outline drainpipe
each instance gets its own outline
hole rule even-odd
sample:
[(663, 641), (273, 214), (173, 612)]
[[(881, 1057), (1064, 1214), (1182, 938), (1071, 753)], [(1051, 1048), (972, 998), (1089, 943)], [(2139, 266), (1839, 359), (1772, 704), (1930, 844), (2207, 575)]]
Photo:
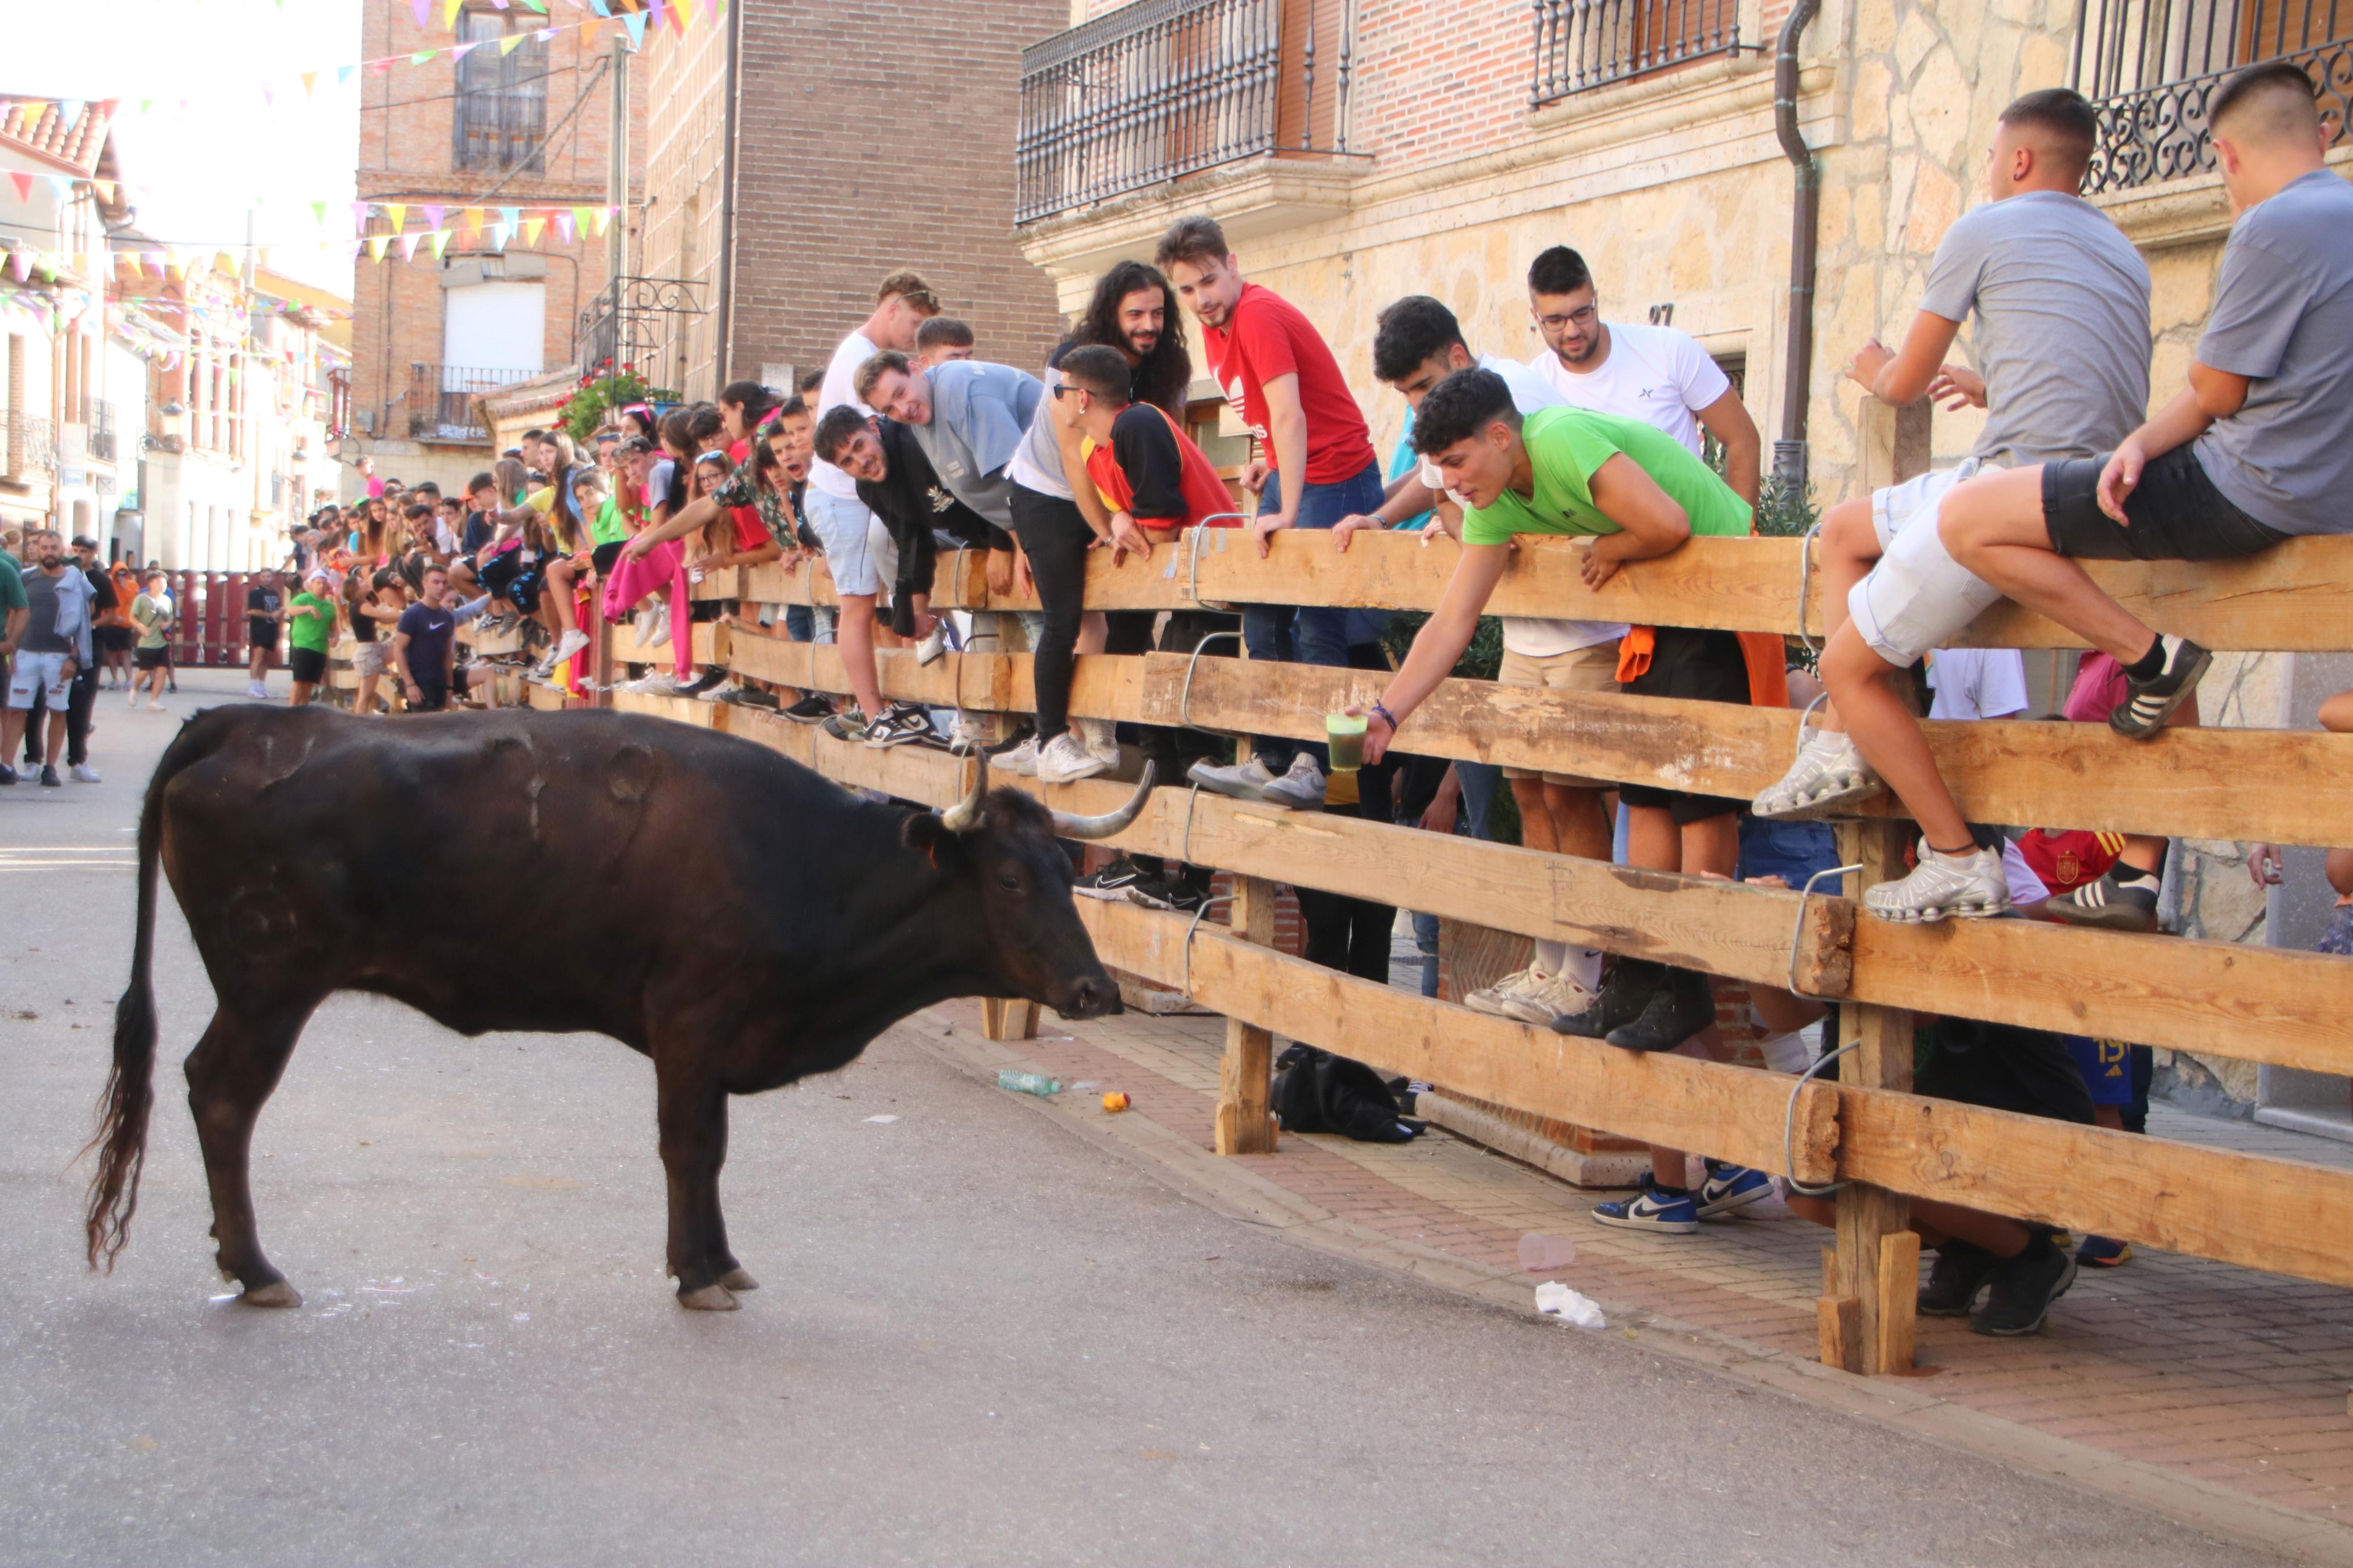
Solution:
[(1799, 37), (1818, 12), (1820, 0), (1798, 0), (1779, 32), (1775, 55), (1775, 121), (1778, 140), (1795, 173), (1788, 301), (1788, 329), (1780, 438), (1774, 445), (1773, 477), (1789, 493), (1802, 495), (1807, 481), (1808, 456), (1807, 434), (1810, 385), (1820, 174), (1819, 163), (1800, 134), (1796, 106), (1799, 74)]
[[(733, 237), (736, 197), (737, 144), (740, 133), (740, 47), (744, 5), (738, 4), (729, 15), (723, 120), (722, 211), (715, 306), (713, 395), (731, 381), (733, 318), (732, 299), (735, 270)], [(788, 398), (792, 389), (781, 389)]]

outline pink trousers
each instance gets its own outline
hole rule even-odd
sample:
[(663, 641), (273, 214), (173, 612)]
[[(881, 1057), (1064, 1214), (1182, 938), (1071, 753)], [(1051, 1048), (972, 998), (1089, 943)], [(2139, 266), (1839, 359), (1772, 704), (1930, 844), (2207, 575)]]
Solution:
[(605, 591), (603, 612), (607, 622), (617, 623), (628, 618), (637, 605), (650, 594), (666, 591), (671, 617), (674, 673), (683, 681), (693, 675), (691, 604), (684, 566), (684, 541), (671, 541), (657, 545), (642, 558), (631, 558), (626, 552), (616, 563)]

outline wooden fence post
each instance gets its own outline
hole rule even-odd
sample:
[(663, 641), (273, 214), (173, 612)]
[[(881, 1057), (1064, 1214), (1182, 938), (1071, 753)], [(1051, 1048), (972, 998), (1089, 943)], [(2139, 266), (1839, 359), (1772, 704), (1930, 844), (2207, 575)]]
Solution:
[(1024, 999), (983, 998), (983, 1037), (994, 1041), (1035, 1039), (1039, 1015), (1038, 1003)]
[[(1850, 1372), (1871, 1374), (1910, 1371), (1919, 1247), (1909, 1228), (1908, 1199), (1900, 1194), (1858, 1183), (1838, 1192), (1834, 1281), (1823, 1302), (1822, 1356), (1831, 1363), (1834, 1339), (1840, 1363)], [(1902, 1008), (1851, 1005), (1842, 1008), (1841, 1044), (1855, 1047), (1839, 1064), (1841, 1083), (1908, 1091), (1913, 1065), (1912, 1014)], [(1862, 886), (1901, 877), (1913, 828), (1909, 821), (1872, 819), (1840, 826), (1841, 858), (1861, 864)], [(1827, 1326), (1835, 1315), (1842, 1331), (1832, 1336)]]
[[(1215, 1152), (1224, 1155), (1274, 1152), (1277, 1134), (1270, 1107), (1271, 1035), (1266, 1030), (1229, 1016), (1215, 1121)], [(1276, 884), (1267, 879), (1238, 874), (1231, 879), (1230, 931), (1235, 937), (1264, 946), (1273, 945)]]

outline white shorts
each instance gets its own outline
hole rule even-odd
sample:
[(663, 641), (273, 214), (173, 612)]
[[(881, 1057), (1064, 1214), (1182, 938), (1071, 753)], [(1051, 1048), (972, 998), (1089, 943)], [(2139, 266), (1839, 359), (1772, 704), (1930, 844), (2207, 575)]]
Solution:
[(888, 603), (895, 588), (899, 566), (899, 550), (895, 540), (882, 521), (870, 512), (869, 552), (876, 571), (881, 598)]
[(390, 634), (382, 634), (377, 640), (354, 643), (352, 661), (354, 673), (360, 676), (381, 676), (392, 670)]
[(1980, 472), (1980, 462), (1970, 458), (1955, 468), (1930, 472), (1873, 494), (1873, 524), (1883, 549), (1883, 557), (1850, 594), (1849, 611), (1857, 632), (1874, 652), (1895, 668), (1909, 668), (1936, 647), (1947, 646), (1983, 612), (2004, 596), (1959, 565), (1946, 550), (1936, 525), (1941, 500), (1953, 487)]
[(870, 540), (872, 513), (860, 500), (839, 497), (813, 487), (806, 494), (805, 501), (808, 521), (820, 539), (828, 567), (839, 595), (875, 595), (881, 590)]
[(67, 711), (69, 680), (64, 674), (64, 666), (71, 656), (62, 651), (19, 652), (14, 658), (7, 694), (7, 707), (19, 710), (29, 710), (33, 706), (37, 690), (42, 694), (47, 712), (57, 716)]

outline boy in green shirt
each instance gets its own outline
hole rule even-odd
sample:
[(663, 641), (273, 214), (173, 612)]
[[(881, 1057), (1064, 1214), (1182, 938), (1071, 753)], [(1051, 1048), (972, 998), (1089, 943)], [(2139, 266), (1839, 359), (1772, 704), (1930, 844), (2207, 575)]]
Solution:
[[(1514, 534), (1588, 536), (1580, 569), (1588, 588), (1599, 588), (1629, 562), (1664, 556), (1694, 534), (1746, 537), (1752, 530), (1751, 508), (1680, 442), (1646, 423), (1567, 406), (1519, 415), (1505, 382), (1493, 372), (1472, 368), (1452, 373), (1430, 391), (1415, 418), (1414, 443), (1463, 508), (1461, 559), (1440, 602), (1368, 718), (1365, 759), (1377, 762), (1403, 721), (1452, 671), (1508, 563)], [(1623, 958), (1613, 966), (1591, 1008), (1554, 1021), (1555, 1030), (1641, 1050), (1677, 1049), (1714, 1022), (1714, 997), (1705, 973)], [(1619, 793), (1630, 814), (1629, 864), (1645, 868), (1731, 877), (1736, 868), (1739, 802), (1628, 784)], [(1629, 634), (1621, 689), (1630, 694), (1749, 703), (1747, 664), (1732, 632), (1660, 626), (1654, 629), (1646, 665), (1639, 651), (1644, 627)]]
[(292, 681), (290, 701), (294, 707), (310, 703), (323, 680), (336, 609), (334, 602), (322, 592), (332, 580), (327, 573), (319, 570), (304, 581), (303, 591), (294, 597), (289, 608), (288, 633), (290, 645), (289, 664)]

